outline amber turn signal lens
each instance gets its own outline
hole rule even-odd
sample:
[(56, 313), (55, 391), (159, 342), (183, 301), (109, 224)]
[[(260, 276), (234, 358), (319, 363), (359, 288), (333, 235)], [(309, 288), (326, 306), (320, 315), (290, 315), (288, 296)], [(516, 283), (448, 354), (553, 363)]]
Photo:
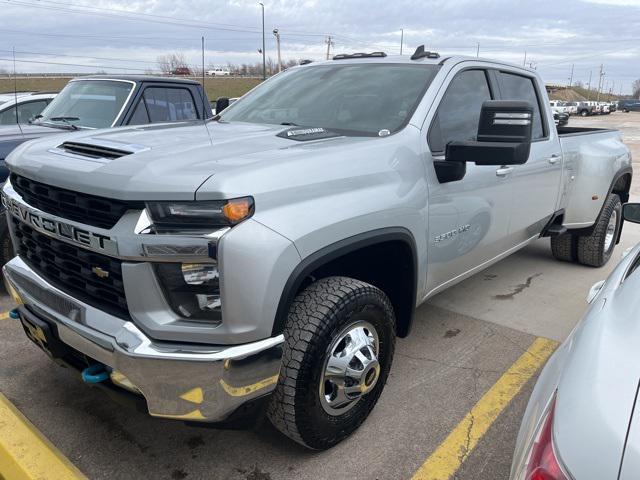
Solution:
[(237, 199), (229, 200), (223, 207), (222, 211), (224, 216), (232, 223), (237, 223), (246, 218), (250, 216), (252, 207), (252, 200), (249, 198), (241, 198)]

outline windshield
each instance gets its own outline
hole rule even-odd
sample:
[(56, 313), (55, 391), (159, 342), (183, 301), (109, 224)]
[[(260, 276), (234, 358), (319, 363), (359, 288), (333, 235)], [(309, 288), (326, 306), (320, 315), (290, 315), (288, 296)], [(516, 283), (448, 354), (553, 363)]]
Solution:
[(392, 133), (404, 127), (440, 67), (434, 65), (380, 64), (366, 63), (362, 64), (331, 64), (294, 69), (274, 77), (240, 99), (221, 114), (221, 121), (290, 125), (310, 127), (321, 127), (347, 134), (376, 135), (384, 129)]
[(108, 80), (79, 80), (69, 82), (65, 88), (57, 95), (37, 119), (37, 123), (42, 123), (68, 125), (75, 125), (76, 127), (103, 128), (111, 127), (134, 86), (134, 83)]

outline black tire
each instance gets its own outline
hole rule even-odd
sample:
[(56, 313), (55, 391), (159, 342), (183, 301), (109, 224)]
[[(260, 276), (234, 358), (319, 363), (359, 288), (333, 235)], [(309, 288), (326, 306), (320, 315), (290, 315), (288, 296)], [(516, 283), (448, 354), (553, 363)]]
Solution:
[[(582, 235), (577, 238), (577, 256), (578, 260), (581, 264), (595, 267), (600, 267), (606, 264), (611, 257), (617, 240), (621, 225), (622, 213), (622, 206), (620, 198), (617, 194), (610, 194), (605, 201), (603, 208), (596, 222), (595, 227), (590, 235)], [(613, 241), (611, 241), (609, 247), (605, 249), (607, 231), (610, 220), (615, 211), (616, 221), (613, 233)]]
[(568, 262), (575, 262), (577, 259), (574, 244), (576, 240), (575, 236), (569, 233), (551, 237), (551, 250), (555, 259)]
[[(317, 281), (309, 286), (296, 297), (290, 308), (284, 333), (285, 339), (282, 366), (278, 382), (267, 409), (268, 417), (275, 427), (290, 438), (308, 448), (322, 450), (334, 446), (355, 431), (369, 415), (383, 390), (392, 363), (395, 345), (395, 316), (391, 303), (383, 292), (372, 285), (346, 277), (329, 277)], [(331, 415), (325, 411), (320, 398), (320, 384), (327, 354), (332, 343), (343, 330), (358, 321), (366, 321), (375, 328), (379, 339), (378, 357), (380, 370), (377, 381), (370, 391), (358, 399), (350, 409), (339, 415)]]
[[(5, 264), (15, 256), (10, 236), (7, 230), (4, 235), (0, 236), (0, 267), (4, 266)], [(5, 291), (4, 282), (0, 282), (0, 291)]]
[(584, 117), (588, 116), (588, 111), (586, 110), (582, 110), (580, 113), (581, 116)]

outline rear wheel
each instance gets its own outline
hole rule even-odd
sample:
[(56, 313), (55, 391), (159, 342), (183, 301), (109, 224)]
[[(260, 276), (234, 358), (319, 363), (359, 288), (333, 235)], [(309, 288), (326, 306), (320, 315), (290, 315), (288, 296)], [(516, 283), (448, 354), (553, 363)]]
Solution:
[(574, 246), (575, 240), (575, 236), (569, 233), (565, 233), (551, 238), (551, 248), (554, 258), (561, 261), (574, 262), (577, 260)]
[(622, 206), (620, 198), (617, 194), (610, 194), (607, 198), (591, 234), (579, 236), (577, 240), (577, 259), (582, 264), (596, 267), (600, 267), (606, 264), (612, 255), (618, 236), (622, 221), (622, 216), (621, 214)]
[(285, 341), (282, 366), (278, 383), (267, 410), (268, 417), (277, 429), (295, 441), (311, 449), (327, 449), (338, 443), (355, 431), (371, 412), (384, 388), (393, 358), (395, 342), (395, 318), (391, 304), (383, 292), (372, 285), (346, 277), (330, 277), (316, 281), (298, 295), (291, 306), (284, 333)]
[(582, 110), (580, 113), (581, 116), (584, 117), (588, 116), (588, 111), (586, 110)]

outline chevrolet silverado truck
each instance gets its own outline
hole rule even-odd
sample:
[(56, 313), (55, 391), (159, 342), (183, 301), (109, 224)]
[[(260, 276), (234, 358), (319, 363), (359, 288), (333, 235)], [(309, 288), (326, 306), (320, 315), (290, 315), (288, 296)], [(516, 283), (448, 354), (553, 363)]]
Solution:
[[(20, 144), (29, 140), (66, 131), (89, 130), (127, 125), (137, 125), (153, 123), (198, 120), (212, 117), (211, 107), (201, 84), (195, 81), (174, 78), (132, 75), (79, 77), (70, 81), (60, 93), (58, 99), (46, 101), (50, 104), (41, 112), (29, 119), (23, 118), (24, 122), (0, 126), (0, 181), (4, 182), (9, 174), (4, 161), (9, 153)], [(4, 214), (0, 220), (0, 265), (4, 265), (13, 256), (13, 252)], [(42, 95), (33, 98), (35, 103)]]
[(151, 416), (192, 422), (233, 423), (265, 414), (280, 431), (309, 449), (327, 449), (347, 437), (367, 418), (383, 391), (392, 363), (396, 338), (409, 335), (416, 307), (436, 294), (544, 236), (550, 236), (553, 255), (561, 260), (599, 267), (609, 259), (622, 229), (621, 203), (627, 200), (632, 175), (630, 154), (617, 131), (580, 128), (556, 129), (543, 82), (535, 71), (496, 61), (439, 55), (420, 48), (411, 57), (376, 54), (340, 54), (331, 60), (292, 68), (265, 81), (216, 117), (198, 125), (138, 126), (102, 131), (82, 131), (21, 144), (6, 160), (11, 173), (2, 193), (17, 255), (3, 268), (8, 289), (19, 305), (11, 314), (21, 322), (28, 337), (52, 357), (79, 370), (84, 381), (141, 404)]

